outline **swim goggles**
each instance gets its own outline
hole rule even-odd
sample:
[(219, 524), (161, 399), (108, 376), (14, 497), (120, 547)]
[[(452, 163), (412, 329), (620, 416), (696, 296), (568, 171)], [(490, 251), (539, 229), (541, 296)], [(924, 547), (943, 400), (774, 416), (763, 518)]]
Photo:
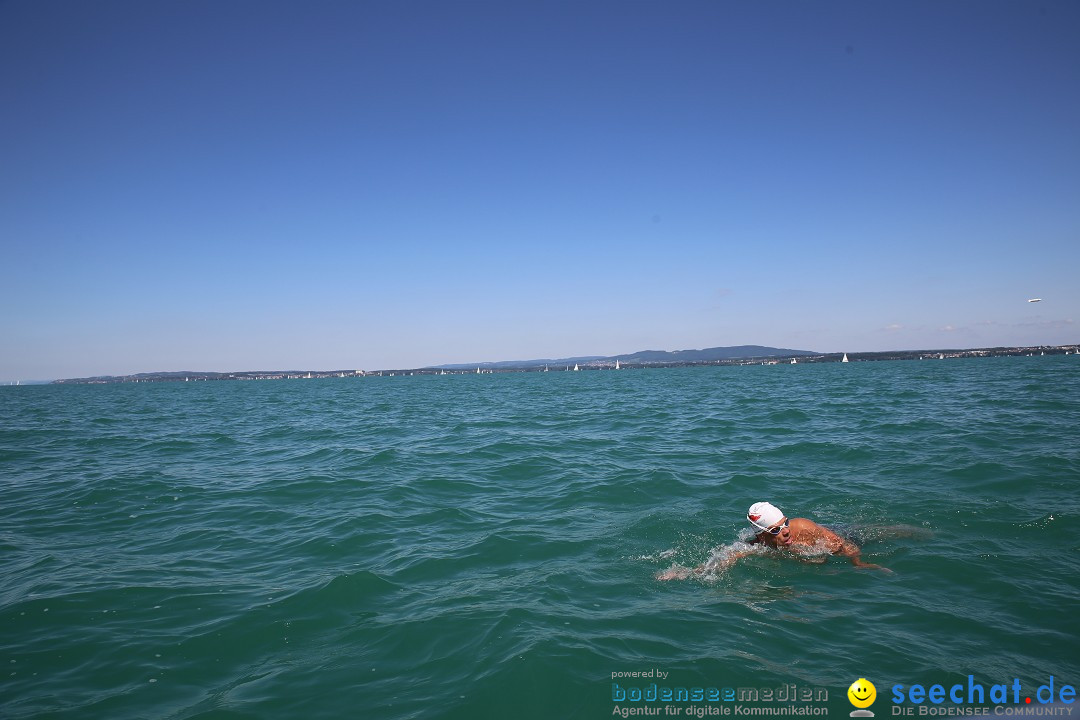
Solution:
[(783, 529), (789, 526), (789, 519), (785, 518), (782, 524), (778, 526), (764, 529), (764, 531), (774, 536), (778, 535)]

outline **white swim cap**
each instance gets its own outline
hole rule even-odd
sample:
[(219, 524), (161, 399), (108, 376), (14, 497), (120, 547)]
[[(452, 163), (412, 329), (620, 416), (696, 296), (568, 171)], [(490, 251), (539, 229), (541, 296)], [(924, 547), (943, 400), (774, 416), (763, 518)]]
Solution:
[(759, 531), (763, 531), (780, 522), (784, 516), (783, 512), (769, 502), (758, 502), (751, 506), (747, 514), (748, 519)]

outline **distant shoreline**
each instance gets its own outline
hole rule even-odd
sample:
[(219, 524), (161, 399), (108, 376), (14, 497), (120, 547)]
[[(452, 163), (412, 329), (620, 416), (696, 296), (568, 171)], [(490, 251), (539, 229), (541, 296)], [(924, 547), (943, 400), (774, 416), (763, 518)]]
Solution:
[[(618, 361), (619, 369), (689, 367), (728, 365), (767, 365), (841, 362), (846, 355), (849, 362), (900, 360), (935, 360), (980, 357), (1006, 357), (1056, 355), (1080, 355), (1080, 344), (1068, 345), (988, 348), (808, 354), (806, 350), (797, 353), (760, 355), (707, 360), (637, 361), (615, 357), (594, 359), (576, 363), (578, 371), (614, 370)], [(542, 372), (574, 372), (574, 362), (552, 361), (545, 363), (482, 363), (466, 366), (460, 365), (403, 369), (365, 370), (201, 372), (190, 371), (143, 373), (128, 375), (62, 379), (39, 384), (109, 384), (151, 382), (194, 382), (228, 380), (276, 380), (429, 375), (449, 375)]]

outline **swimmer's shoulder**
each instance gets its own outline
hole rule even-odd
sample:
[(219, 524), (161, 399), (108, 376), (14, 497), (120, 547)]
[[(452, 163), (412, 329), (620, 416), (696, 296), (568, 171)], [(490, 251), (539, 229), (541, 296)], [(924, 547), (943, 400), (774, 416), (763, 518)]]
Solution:
[(826, 529), (817, 523), (807, 518), (795, 517), (797, 518), (790, 518), (789, 522), (792, 533), (810, 532), (817, 533)]

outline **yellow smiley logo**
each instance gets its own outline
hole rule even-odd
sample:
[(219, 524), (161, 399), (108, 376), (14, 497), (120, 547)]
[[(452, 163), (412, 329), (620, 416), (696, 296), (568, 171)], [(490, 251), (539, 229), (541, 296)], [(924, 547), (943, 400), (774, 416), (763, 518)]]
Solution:
[(873, 704), (876, 698), (876, 689), (874, 685), (864, 678), (860, 678), (851, 685), (848, 690), (848, 697), (853, 706), (862, 709), (866, 708)]

